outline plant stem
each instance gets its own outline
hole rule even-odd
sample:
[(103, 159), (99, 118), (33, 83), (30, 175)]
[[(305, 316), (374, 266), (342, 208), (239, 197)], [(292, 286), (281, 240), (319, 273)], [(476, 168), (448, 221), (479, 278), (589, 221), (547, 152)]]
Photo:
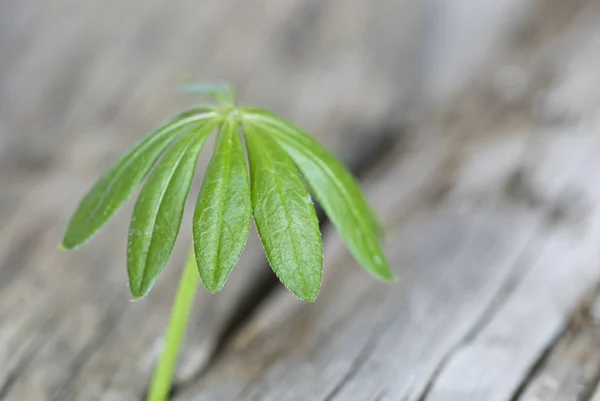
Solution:
[(198, 286), (199, 276), (193, 250), (192, 248), (181, 277), (179, 286), (171, 311), (170, 319), (164, 341), (164, 348), (156, 366), (148, 394), (147, 401), (167, 401), (171, 387), (180, 347)]

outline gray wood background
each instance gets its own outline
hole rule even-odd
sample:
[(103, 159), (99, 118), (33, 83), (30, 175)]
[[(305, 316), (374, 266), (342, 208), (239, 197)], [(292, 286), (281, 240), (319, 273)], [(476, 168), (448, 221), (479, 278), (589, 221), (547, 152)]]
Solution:
[(177, 280), (190, 241), (189, 215), (171, 264), (144, 302), (129, 303), (125, 267), (125, 240), (131, 203), (87, 246), (71, 254), (56, 249), (71, 211), (94, 180), (129, 144), (168, 115), (196, 100), (175, 94), (174, 88), (187, 74), (205, 80), (226, 79), (237, 85), (241, 100), (272, 109), (310, 131), (353, 168), (391, 234), (384, 245), (399, 282), (390, 286), (375, 281), (355, 264), (331, 226), (324, 225), (325, 276), (323, 289), (315, 305), (301, 303), (279, 285), (269, 270), (255, 232), (224, 290), (215, 296), (200, 290), (173, 391), (173, 400), (459, 401), (600, 401), (600, 351), (600, 0), (275, 0), (146, 1), (0, 0), (0, 401), (142, 400), (157, 355)]

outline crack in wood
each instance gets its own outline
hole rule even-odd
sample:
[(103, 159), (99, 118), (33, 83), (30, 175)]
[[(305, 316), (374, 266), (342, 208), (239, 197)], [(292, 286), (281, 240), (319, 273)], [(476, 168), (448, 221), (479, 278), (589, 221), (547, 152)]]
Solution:
[[(520, 281), (527, 273), (530, 269), (523, 268), (520, 266), (531, 266), (528, 262), (530, 255), (529, 247), (535, 241), (531, 240), (523, 249), (522, 253), (516, 259), (506, 278), (488, 305), (482, 312), (472, 327), (459, 342), (455, 344), (440, 361), (431, 375), (421, 393), (416, 400), (421, 401), (426, 401), (434, 387), (437, 380), (446, 367), (448, 363), (461, 349), (469, 344), (489, 323), (500, 309), (503, 303), (507, 299), (506, 295), (512, 292)], [(540, 220), (536, 232), (543, 228)]]
[(518, 401), (533, 378), (537, 375), (541, 368), (546, 362), (562, 336), (568, 331), (568, 324), (561, 331), (557, 332), (551, 341), (550, 341), (539, 355), (526, 374), (522, 378), (519, 384), (510, 398), (509, 401)]
[[(596, 296), (590, 298), (587, 302), (584, 302), (580, 310), (575, 312), (573, 320), (575, 325), (597, 328), (598, 326), (597, 316), (594, 316), (594, 304), (597, 304), (600, 300), (600, 286), (596, 286), (594, 293)], [(587, 385), (585, 389), (581, 392), (580, 401), (594, 401), (593, 398), (596, 394), (600, 383), (600, 364), (592, 379)]]
[[(354, 315), (355, 310), (360, 307), (360, 305), (373, 300), (377, 298), (381, 298), (381, 292), (377, 290), (371, 290), (373, 291), (368, 291), (361, 296), (356, 298), (353, 307), (349, 308), (347, 313), (346, 313), (334, 321), (323, 334), (319, 336), (316, 342), (319, 343), (327, 343), (332, 337), (337, 330), (339, 328), (352, 319)], [(240, 400), (247, 399), (251, 390), (250, 382), (241, 391), (235, 400)], [(312, 358), (322, 350), (316, 349), (305, 355), (308, 359)], [(374, 330), (370, 330), (369, 338), (374, 334)], [(256, 401), (260, 399), (255, 397), (251, 401)], [(352, 377), (347, 377), (344, 381), (348, 381)], [(339, 386), (340, 390), (344, 386)], [(370, 341), (368, 338), (366, 342)]]
[(597, 314), (600, 287), (596, 286), (589, 295), (584, 298), (571, 314), (570, 320), (549, 347), (548, 352), (540, 358), (537, 368), (529, 377), (523, 380), (520, 390), (510, 400), (515, 401), (528, 401), (546, 399), (550, 401), (569, 399), (575, 399), (579, 401), (590, 401), (595, 395), (595, 391), (600, 381), (600, 365), (598, 361), (598, 354), (600, 350), (598, 340), (600, 333)]
[[(448, 364), (448, 363), (461, 349), (469, 344), (477, 337), (478, 333), (482, 332), (500, 310), (504, 302), (509, 299), (508, 294), (514, 291), (519, 283), (533, 267), (532, 256), (535, 252), (535, 241), (531, 240), (528, 246), (524, 246), (522, 254), (518, 256), (505, 280), (487, 307), (482, 313), (471, 329), (440, 361), (436, 368), (431, 375), (426, 385), (418, 398), (418, 401), (427, 401), (428, 398), (435, 385), (437, 380)], [(565, 326), (565, 330), (557, 334), (553, 341), (549, 343), (547, 347), (542, 353), (518, 387), (510, 401), (517, 401), (529, 382), (535, 375), (550, 354), (556, 343), (568, 328)], [(542, 210), (533, 238), (535, 238), (546, 229), (545, 222), (545, 214)], [(517, 170), (508, 180), (509, 187), (514, 187), (515, 181), (521, 181), (521, 176), (522, 170)]]
[(333, 401), (347, 383), (355, 377), (364, 365), (369, 357), (393, 324), (394, 323), (393, 319), (383, 319), (384, 323), (387, 320), (386, 324), (380, 323), (383, 327), (379, 327), (379, 325), (374, 326), (361, 350), (352, 362), (350, 368), (332, 390), (325, 396), (324, 401)]

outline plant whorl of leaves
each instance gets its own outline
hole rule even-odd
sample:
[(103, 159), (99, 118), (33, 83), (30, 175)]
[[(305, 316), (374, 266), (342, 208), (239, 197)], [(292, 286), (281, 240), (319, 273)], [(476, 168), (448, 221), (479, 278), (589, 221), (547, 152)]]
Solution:
[(234, 91), (228, 84), (212, 85), (189, 85), (187, 90), (218, 101), (218, 105), (205, 105), (192, 108), (172, 118), (133, 147), (97, 181), (81, 201), (69, 223), (62, 244), (63, 249), (74, 249), (87, 241), (110, 219), (141, 183), (145, 183), (135, 204), (129, 232), (127, 252), (127, 267), (131, 294), (137, 299), (146, 295), (166, 265), (176, 241), (199, 154), (207, 137), (216, 129), (218, 133), (215, 149), (205, 174), (193, 217), (194, 252), (201, 280), (212, 293), (221, 289), (245, 246), (250, 224), (253, 217), (270, 265), (281, 281), (298, 297), (307, 301), (314, 301), (320, 289), (322, 274), (322, 242), (314, 206), (303, 180), (338, 230), (349, 249), (359, 263), (377, 278), (389, 281), (394, 279), (380, 245), (381, 226), (352, 174), (317, 141), (297, 127), (265, 110), (233, 105)]

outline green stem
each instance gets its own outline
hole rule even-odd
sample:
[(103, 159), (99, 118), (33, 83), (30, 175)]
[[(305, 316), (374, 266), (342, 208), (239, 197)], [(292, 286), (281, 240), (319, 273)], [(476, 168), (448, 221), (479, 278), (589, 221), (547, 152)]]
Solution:
[(198, 286), (199, 276), (193, 250), (192, 250), (189, 257), (181, 277), (179, 287), (172, 307), (170, 319), (164, 342), (164, 348), (154, 372), (147, 399), (147, 401), (167, 401), (172, 382), (180, 347)]

